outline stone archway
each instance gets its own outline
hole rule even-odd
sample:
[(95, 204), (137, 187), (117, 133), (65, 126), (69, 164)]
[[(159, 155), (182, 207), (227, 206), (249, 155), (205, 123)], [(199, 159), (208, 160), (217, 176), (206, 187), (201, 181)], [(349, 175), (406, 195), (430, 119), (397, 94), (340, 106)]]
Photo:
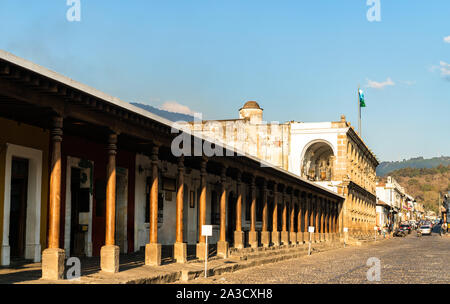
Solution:
[(332, 146), (328, 142), (322, 141), (317, 141), (309, 144), (303, 153), (300, 170), (301, 172), (301, 176), (310, 180), (315, 181), (331, 181), (333, 177), (334, 161), (335, 155)]

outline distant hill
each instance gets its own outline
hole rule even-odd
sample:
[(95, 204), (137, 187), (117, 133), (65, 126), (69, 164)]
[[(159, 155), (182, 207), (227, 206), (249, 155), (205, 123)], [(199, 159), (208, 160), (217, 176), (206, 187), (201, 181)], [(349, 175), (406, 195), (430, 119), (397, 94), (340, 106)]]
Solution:
[(404, 168), (393, 171), (389, 175), (394, 177), (405, 189), (406, 192), (416, 198), (417, 202), (424, 203), (426, 210), (432, 210), (436, 212), (439, 199), (439, 192), (442, 200), (444, 194), (448, 193), (450, 190), (450, 165), (444, 166), (442, 164), (434, 168)]
[(194, 117), (186, 114), (177, 113), (159, 109), (155, 107), (148, 105), (140, 103), (130, 103), (133, 105), (160, 116), (174, 122), (179, 121), (188, 121), (186, 122), (194, 121)]
[(412, 158), (408, 160), (399, 161), (391, 162), (382, 162), (377, 168), (376, 172), (378, 176), (384, 176), (395, 170), (406, 168), (428, 168), (428, 169), (437, 167), (440, 165), (446, 166), (450, 165), (450, 157), (442, 156), (440, 157), (436, 157), (429, 159), (425, 159), (422, 157)]

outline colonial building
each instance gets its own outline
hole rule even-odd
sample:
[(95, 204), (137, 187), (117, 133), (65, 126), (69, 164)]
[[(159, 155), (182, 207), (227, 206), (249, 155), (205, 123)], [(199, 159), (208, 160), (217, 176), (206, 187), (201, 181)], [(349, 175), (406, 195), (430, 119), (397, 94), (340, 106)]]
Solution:
[(389, 222), (394, 226), (391, 228), (395, 229), (401, 222), (414, 219), (413, 215), (414, 205), (415, 200), (412, 196), (408, 195), (403, 187), (392, 177), (388, 175), (388, 177), (380, 179), (376, 184), (376, 194), (379, 199), (387, 204), (390, 208), (389, 213), (390, 211)]
[(221, 144), (189, 133), (182, 133), (190, 142), (181, 148), (194, 150), (198, 141), (203, 148), (223, 149), (225, 156), (211, 155), (201, 150), (199, 154), (173, 152), (173, 143), (181, 135), (179, 129), (167, 120), (4, 51), (0, 51), (0, 231), (2, 237), (1, 256), (3, 265), (9, 265), (12, 258), (42, 261), (42, 276), (46, 279), (59, 279), (63, 277), (64, 259), (70, 256), (100, 256), (101, 270), (113, 273), (119, 271), (119, 254), (145, 249), (145, 263), (149, 265), (161, 265), (162, 246), (172, 246), (174, 262), (186, 263), (188, 249), (192, 249), (196, 258), (203, 259), (205, 250), (205, 238), (201, 233), (202, 224), (211, 224), (214, 228), (214, 236), (209, 241), (217, 247), (217, 256), (228, 257), (229, 247), (239, 248), (302, 243), (307, 239), (307, 226), (315, 226), (314, 242), (339, 241), (344, 197), (333, 191), (242, 151), (233, 151)]
[(214, 121), (190, 122), (189, 125), (194, 134), (201, 134), (212, 140), (219, 141), (264, 160), (276, 167), (284, 169), (342, 195), (346, 198), (341, 219), (341, 227), (348, 227), (350, 235), (357, 236), (371, 235), (376, 221), (376, 168), (379, 163), (376, 157), (343, 115), (339, 121), (333, 122), (308, 123), (291, 121), (285, 123), (271, 122), (263, 122), (263, 110), (256, 101), (248, 101), (239, 111), (239, 119), (233, 119)]

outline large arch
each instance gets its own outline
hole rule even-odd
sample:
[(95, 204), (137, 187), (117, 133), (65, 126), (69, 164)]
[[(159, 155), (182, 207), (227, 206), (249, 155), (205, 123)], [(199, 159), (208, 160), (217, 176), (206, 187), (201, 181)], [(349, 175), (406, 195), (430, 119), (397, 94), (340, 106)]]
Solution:
[(325, 140), (314, 140), (307, 144), (302, 152), (302, 155), (300, 167), (301, 176), (313, 181), (331, 181), (332, 179), (334, 162), (335, 152), (332, 144)]

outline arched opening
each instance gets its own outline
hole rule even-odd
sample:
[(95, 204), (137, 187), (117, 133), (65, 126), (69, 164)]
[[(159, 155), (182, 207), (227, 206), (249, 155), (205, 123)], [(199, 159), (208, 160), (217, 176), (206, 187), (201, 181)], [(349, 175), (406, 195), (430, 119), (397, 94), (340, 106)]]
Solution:
[(324, 142), (316, 142), (309, 146), (304, 154), (304, 156), (301, 165), (301, 175), (306, 178), (312, 181), (331, 181), (333, 174), (333, 169), (334, 155), (332, 147), (328, 143)]

